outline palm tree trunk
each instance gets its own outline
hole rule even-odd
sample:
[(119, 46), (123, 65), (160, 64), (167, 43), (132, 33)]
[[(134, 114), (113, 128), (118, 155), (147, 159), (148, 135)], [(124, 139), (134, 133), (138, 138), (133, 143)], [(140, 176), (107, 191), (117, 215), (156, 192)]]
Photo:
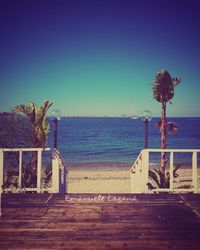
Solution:
[[(166, 149), (166, 123), (167, 125), (166, 120), (166, 102), (164, 101), (162, 101), (162, 108), (161, 125), (161, 149)], [(167, 153), (163, 152), (161, 154), (161, 163), (160, 167), (161, 179), (161, 187), (163, 187), (165, 174), (166, 160), (166, 154)]]

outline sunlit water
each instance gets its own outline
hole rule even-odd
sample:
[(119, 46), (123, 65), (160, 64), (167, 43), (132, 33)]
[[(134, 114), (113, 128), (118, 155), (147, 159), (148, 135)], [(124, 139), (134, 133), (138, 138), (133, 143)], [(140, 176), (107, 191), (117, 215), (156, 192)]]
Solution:
[[(131, 163), (134, 161), (144, 145), (144, 123), (139, 119), (136, 120), (127, 118), (63, 118), (59, 121), (58, 128), (58, 147), (65, 161), (69, 163), (90, 162), (116, 162)], [(200, 149), (200, 118), (169, 118), (168, 121), (172, 121), (177, 123), (178, 127), (177, 133), (167, 138), (167, 148), (176, 149)], [(154, 118), (149, 124), (149, 130), (148, 142), (149, 148), (160, 148), (160, 135), (159, 128), (156, 127), (156, 123), (160, 118)], [(53, 123), (51, 120), (51, 131), (49, 139), (49, 145), (53, 148)]]

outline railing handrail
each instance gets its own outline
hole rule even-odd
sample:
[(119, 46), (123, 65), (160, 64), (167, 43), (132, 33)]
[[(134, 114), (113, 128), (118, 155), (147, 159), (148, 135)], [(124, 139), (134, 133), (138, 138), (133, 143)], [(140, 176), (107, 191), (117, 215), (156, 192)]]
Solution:
[[(22, 190), (26, 190), (31, 189), (35, 190), (35, 188), (22, 188), (22, 152), (37, 152), (37, 184), (36, 182), (37, 187), (36, 188), (37, 192), (41, 192), (43, 190), (41, 187), (41, 180), (42, 174), (41, 176), (42, 166), (42, 152), (44, 151), (48, 151), (52, 150), (49, 148), (45, 148), (46, 147), (42, 148), (0, 148), (0, 179), (0, 192), (2, 192), (3, 179), (4, 159), (4, 152), (19, 152), (19, 162), (18, 167), (19, 171), (18, 180), (18, 188), (15, 189), (19, 191)], [(4, 189), (7, 190), (8, 188)]]
[[(60, 173), (59, 169), (60, 165), (64, 167), (66, 170), (66, 167), (59, 151), (57, 149), (56, 152), (57, 156), (58, 156), (54, 165), (54, 173), (53, 170), (53, 166), (52, 169), (52, 187), (47, 187), (49, 188), (42, 187), (41, 183), (42, 177), (42, 152), (45, 151), (51, 151), (49, 150), (55, 151), (55, 148), (54, 150), (48, 147), (46, 147), (41, 148), (0, 148), (0, 218), (1, 216), (1, 199), (3, 183), (4, 163), (4, 153), (7, 152), (15, 152), (19, 153), (19, 160), (18, 167), (19, 171), (18, 180), (18, 187), (14, 190), (17, 191), (31, 191), (42, 192), (46, 190), (50, 192), (58, 192), (60, 191), (59, 186), (60, 178)], [(22, 164), (23, 152), (37, 152), (37, 180), (36, 187), (30, 187), (22, 188)], [(14, 189), (10, 188), (3, 189), (7, 191), (11, 191)], [(53, 183), (53, 175), (55, 180), (56, 178), (56, 183)], [(58, 163), (58, 159), (59, 157), (59, 161)]]
[(26, 151), (48, 151), (52, 150), (52, 149), (48, 147), (49, 148), (0, 148), (0, 151), (7, 152), (13, 152), (24, 151), (28, 152)]
[[(64, 161), (60, 152), (55, 148), (52, 151), (52, 176), (53, 192), (65, 193), (67, 191), (66, 180), (68, 172), (66, 165)], [(59, 179), (58, 177), (59, 175)]]
[(132, 171), (137, 164), (137, 163), (140, 159), (142, 155), (143, 151), (142, 149), (140, 152), (140, 153), (132, 165), (131, 169), (130, 170), (131, 173)]
[[(187, 152), (189, 153), (192, 152), (190, 153), (195, 152), (200, 152), (200, 149), (144, 149), (150, 152), (159, 152), (157, 153), (164, 152)], [(142, 149), (141, 153), (143, 151)]]
[[(137, 177), (141, 179), (148, 180), (150, 162), (149, 161), (149, 153), (161, 153), (163, 152), (170, 153), (170, 159), (169, 164), (170, 176), (173, 176), (174, 158), (174, 153), (192, 153), (191, 155), (191, 159), (192, 167), (191, 165), (192, 175), (192, 187), (190, 188), (183, 188), (181, 189), (174, 187), (173, 182), (173, 178), (170, 178), (170, 184), (169, 188), (155, 188), (154, 191), (159, 192), (179, 192), (177, 191), (184, 192), (196, 192), (194, 193), (200, 192), (200, 188), (198, 186), (198, 164), (197, 153), (200, 153), (200, 149), (143, 149), (138, 156), (130, 170), (131, 178), (136, 180), (135, 181), (134, 183), (131, 183), (132, 191), (137, 190), (136, 192), (143, 192), (145, 189), (144, 185), (147, 185), (148, 181), (144, 182), (142, 187), (141, 185), (141, 189), (137, 187), (137, 183), (136, 181)], [(135, 171), (132, 170), (134, 169)]]

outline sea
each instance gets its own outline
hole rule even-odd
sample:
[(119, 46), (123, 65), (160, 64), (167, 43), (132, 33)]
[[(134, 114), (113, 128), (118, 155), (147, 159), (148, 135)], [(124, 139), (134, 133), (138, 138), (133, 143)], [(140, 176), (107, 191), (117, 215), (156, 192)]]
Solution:
[[(99, 162), (116, 163), (125, 163), (130, 164), (134, 162), (140, 152), (144, 147), (144, 123), (141, 119), (121, 118), (93, 118), (75, 117), (71, 118), (65, 117), (58, 121), (58, 148), (65, 162), (69, 163), (95, 163)], [(194, 118), (174, 118), (168, 118), (168, 122), (171, 121), (176, 123), (178, 128), (177, 132), (175, 134), (167, 136), (167, 149), (200, 149), (200, 117)], [(161, 144), (161, 139), (160, 130), (155, 124), (161, 119), (157, 118), (153, 118), (148, 124), (148, 148), (154, 149), (159, 149)], [(49, 146), (53, 148), (54, 140), (54, 124), (52, 120), (50, 120), (51, 130), (49, 137)], [(183, 160), (180, 155), (179, 160)]]

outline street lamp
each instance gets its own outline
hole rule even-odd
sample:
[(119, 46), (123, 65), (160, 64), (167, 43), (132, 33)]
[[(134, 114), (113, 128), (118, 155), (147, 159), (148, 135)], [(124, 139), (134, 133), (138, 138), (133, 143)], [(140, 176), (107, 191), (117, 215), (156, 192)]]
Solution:
[(54, 119), (54, 148), (58, 149), (57, 148), (57, 140), (58, 124), (58, 120), (60, 120), (62, 116), (62, 114), (60, 110), (56, 109), (54, 109), (53, 111), (52, 109), (51, 115)]
[(141, 115), (141, 120), (144, 121), (144, 147), (145, 149), (148, 148), (148, 122), (151, 121), (152, 117), (152, 113), (148, 110), (144, 110)]

